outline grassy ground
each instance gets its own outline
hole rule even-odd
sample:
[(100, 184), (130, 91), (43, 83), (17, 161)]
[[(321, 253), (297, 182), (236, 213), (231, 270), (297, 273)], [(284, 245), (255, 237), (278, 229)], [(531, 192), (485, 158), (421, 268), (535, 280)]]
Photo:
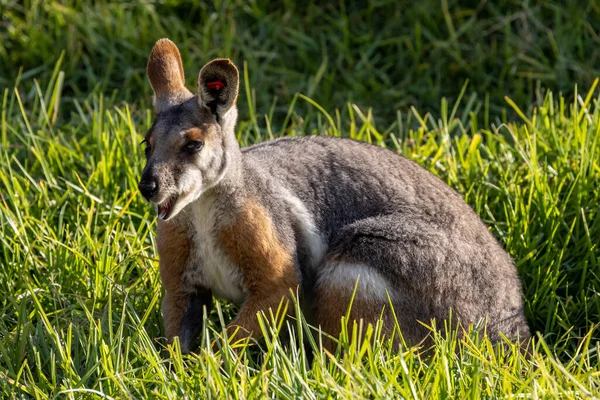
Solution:
[[(0, 2), (0, 294), (0, 392), (4, 397), (71, 398), (217, 397), (252, 398), (267, 395), (279, 398), (431, 397), (476, 398), (521, 395), (534, 398), (592, 398), (600, 391), (600, 250), (600, 100), (597, 89), (600, 9), (596, 2), (477, 2), (427, 1), (403, 4), (382, 0), (360, 8), (339, 3), (310, 3), (301, 10), (296, 2), (218, 1), (205, 6), (169, 2), (132, 5), (82, 2)], [(495, 349), (486, 341), (437, 338), (435, 347), (427, 356), (410, 347), (399, 352), (377, 338), (371, 346), (361, 340), (366, 336), (377, 336), (377, 330), (358, 329), (341, 339), (343, 354), (327, 355), (320, 348), (318, 336), (299, 321), (295, 330), (298, 341), (308, 337), (309, 347), (281, 344), (275, 337), (277, 318), (267, 317), (263, 347), (242, 348), (236, 353), (221, 339), (224, 351), (216, 354), (205, 344), (196, 356), (182, 357), (176, 348), (164, 349), (159, 306), (161, 293), (154, 241), (155, 212), (138, 195), (136, 185), (143, 161), (139, 143), (152, 118), (148, 108), (150, 92), (144, 73), (146, 57), (155, 39), (168, 35), (181, 45), (190, 87), (200, 66), (213, 56), (228, 55), (245, 68), (237, 134), (243, 146), (283, 135), (325, 134), (348, 136), (390, 147), (424, 165), (462, 193), (514, 257), (524, 283), (527, 318), (537, 334), (531, 357), (526, 358), (509, 345)], [(217, 337), (236, 310), (221, 302), (206, 324), (205, 343)]]

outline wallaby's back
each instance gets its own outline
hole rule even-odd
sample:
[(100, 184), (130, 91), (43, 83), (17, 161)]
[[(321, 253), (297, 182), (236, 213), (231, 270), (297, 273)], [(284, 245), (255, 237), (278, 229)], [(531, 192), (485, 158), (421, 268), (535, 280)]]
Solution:
[[(480, 219), (458, 194), (438, 178), (414, 162), (383, 148), (348, 139), (312, 136), (280, 139), (246, 148), (243, 152), (248, 170), (255, 172), (250, 182), (259, 188), (257, 193), (267, 198), (286, 196), (295, 197), (305, 206), (326, 249), (324, 256), (338, 254), (355, 262), (367, 263), (392, 283), (395, 289), (413, 295), (408, 309), (397, 310), (409, 319), (426, 321), (433, 316), (440, 320), (448, 317), (449, 308), (464, 323), (475, 322), (484, 317), (489, 318), (491, 336), (497, 338), (497, 330), (509, 336), (526, 337), (529, 333), (523, 314), (521, 285), (511, 258), (501, 247)], [(306, 281), (317, 283), (319, 273), (304, 264), (303, 273)], [(299, 233), (299, 255), (312, 253), (310, 241), (302, 239), (303, 234)], [(269, 209), (276, 219), (285, 207), (277, 205)]]

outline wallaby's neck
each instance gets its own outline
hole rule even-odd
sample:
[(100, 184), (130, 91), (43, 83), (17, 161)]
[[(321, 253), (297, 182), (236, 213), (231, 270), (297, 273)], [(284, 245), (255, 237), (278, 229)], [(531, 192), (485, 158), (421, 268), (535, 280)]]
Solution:
[(233, 207), (240, 200), (245, 198), (247, 193), (245, 185), (245, 172), (243, 166), (243, 156), (238, 144), (236, 143), (236, 147), (234, 151), (228, 150), (226, 164), (227, 162), (226, 170), (222, 178), (210, 191), (212, 196), (216, 198), (217, 201), (225, 206)]
[[(242, 206), (247, 195), (247, 190), (245, 184), (245, 171), (242, 151), (236, 138), (234, 129), (237, 116), (237, 111), (233, 109), (234, 115), (230, 116), (229, 121), (224, 121), (223, 125), (224, 145), (224, 152), (225, 160), (223, 164), (224, 171), (221, 178), (205, 195), (211, 196), (216, 203), (219, 204), (221, 210), (234, 212)], [(233, 123), (229, 122), (233, 119)], [(202, 201), (202, 198), (198, 200)]]

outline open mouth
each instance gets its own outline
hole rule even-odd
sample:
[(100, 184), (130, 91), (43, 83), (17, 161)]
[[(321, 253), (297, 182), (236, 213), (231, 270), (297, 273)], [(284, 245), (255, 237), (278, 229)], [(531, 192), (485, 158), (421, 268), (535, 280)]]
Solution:
[(177, 196), (173, 196), (160, 203), (157, 205), (158, 211), (158, 217), (163, 220), (167, 219), (169, 216), (176, 202), (177, 198)]

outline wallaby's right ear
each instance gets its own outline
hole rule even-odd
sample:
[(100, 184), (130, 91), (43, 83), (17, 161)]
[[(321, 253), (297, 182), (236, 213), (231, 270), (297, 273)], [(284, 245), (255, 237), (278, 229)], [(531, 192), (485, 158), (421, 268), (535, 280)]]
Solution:
[(183, 66), (180, 54), (176, 45), (168, 39), (160, 39), (154, 46), (150, 55), (147, 66), (147, 73), (155, 95), (154, 104), (155, 112), (158, 113), (174, 105), (179, 104), (193, 96), (189, 90), (185, 87), (185, 82)]
[(238, 95), (239, 85), (239, 72), (235, 65), (228, 59), (215, 59), (204, 66), (200, 71), (198, 78), (198, 93), (200, 105), (210, 108), (219, 119), (235, 104)]

